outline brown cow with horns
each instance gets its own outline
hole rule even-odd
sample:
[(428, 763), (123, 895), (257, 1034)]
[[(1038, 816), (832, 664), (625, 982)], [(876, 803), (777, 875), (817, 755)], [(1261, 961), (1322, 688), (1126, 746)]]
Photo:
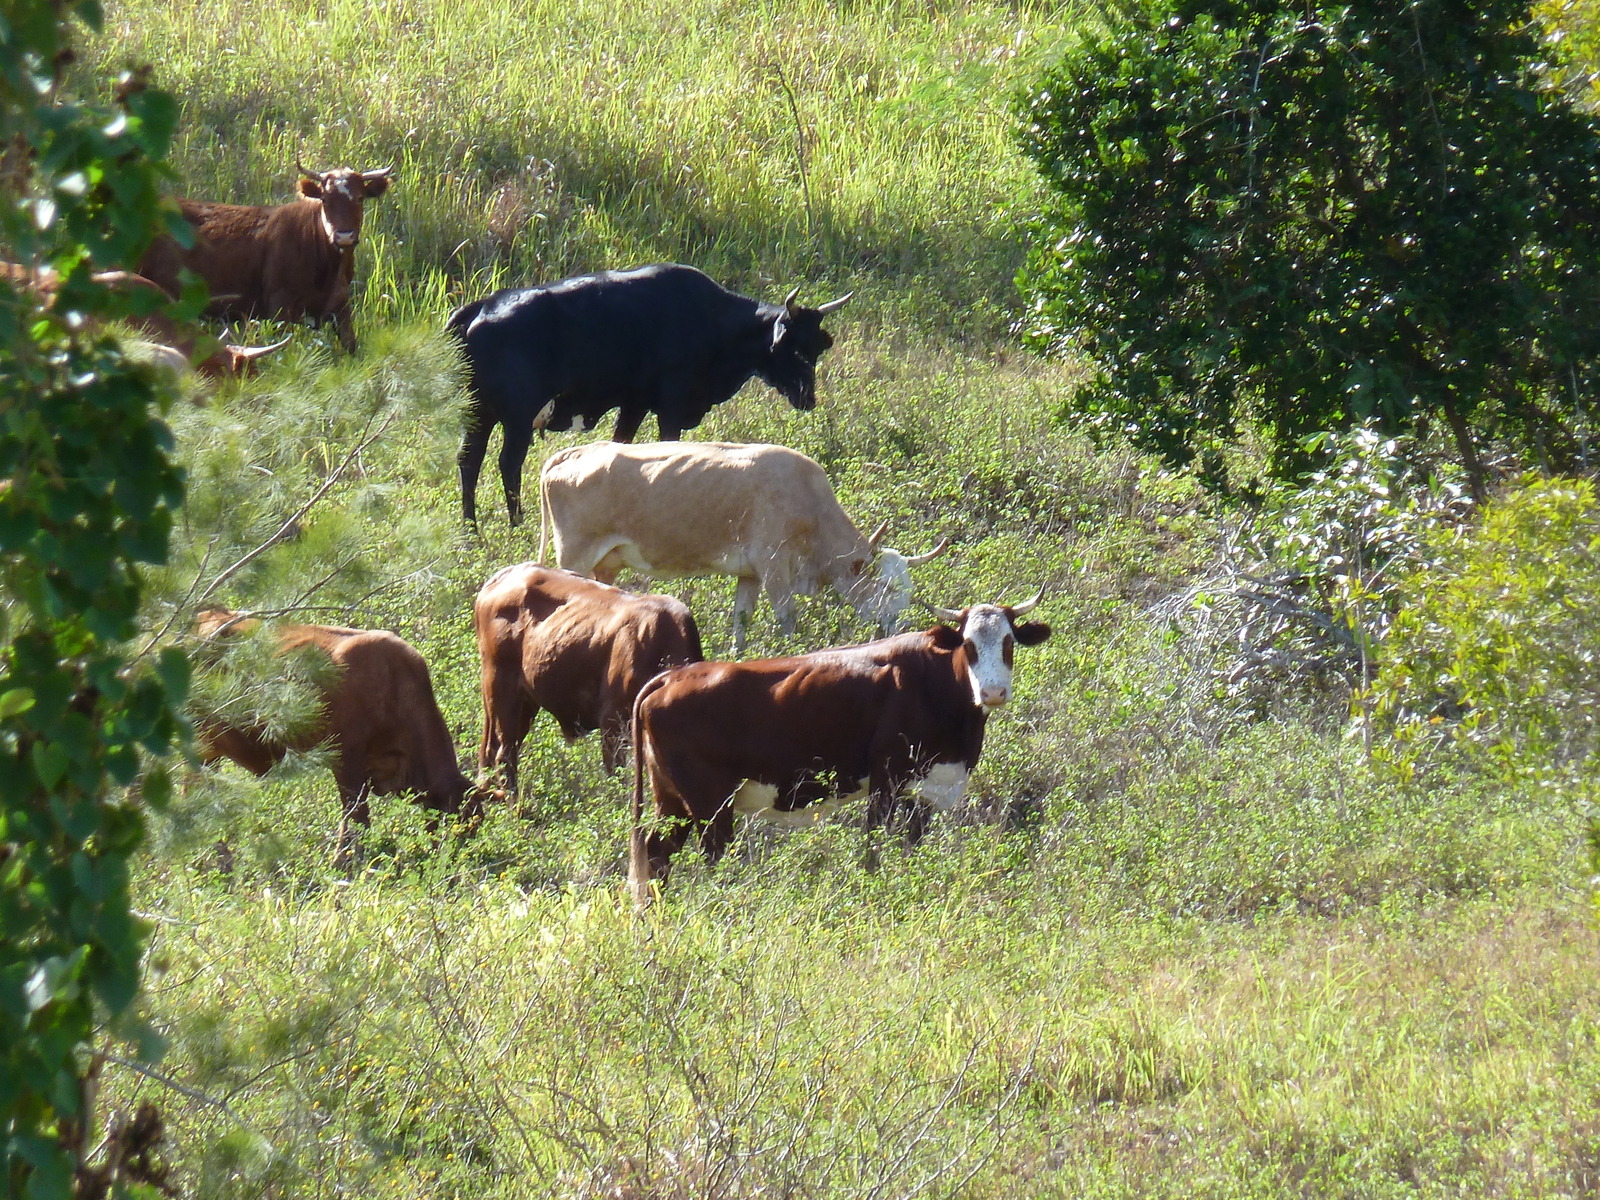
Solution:
[(605, 769), (613, 772), (623, 761), (634, 700), (645, 683), (665, 668), (703, 659), (699, 630), (687, 606), (673, 597), (634, 594), (563, 571), (525, 563), (503, 568), (484, 584), (474, 602), (474, 620), (481, 655), (484, 730), (478, 758), (479, 774), (503, 766), (508, 790), (515, 793), (521, 745), (540, 709), (551, 712), (568, 741), (599, 729)]
[[(1020, 621), (1038, 602), (1042, 593), (1015, 607), (981, 603), (959, 611), (934, 610), (947, 624), (858, 645), (783, 658), (736, 663), (708, 662), (677, 668), (650, 680), (635, 703), (632, 736), (635, 765), (630, 880), (638, 905), (649, 904), (652, 879), (665, 881), (672, 856), (696, 829), (708, 860), (718, 859), (732, 838), (736, 812), (795, 824), (862, 795), (869, 797), (868, 823), (888, 825), (902, 804), (909, 804), (905, 837), (913, 844), (922, 834), (930, 807), (951, 808), (958, 803), (981, 752), (988, 714), (1009, 700), (1015, 645), (1038, 645), (1051, 634), (1048, 624)], [(645, 822), (644, 794), (647, 777), (654, 799), (653, 828)]]
[(331, 317), (340, 342), (349, 353), (356, 350), (350, 302), (355, 247), (359, 241), (365, 201), (382, 196), (394, 178), (394, 166), (365, 172), (344, 168), (315, 173), (297, 163), (299, 200), (274, 206), (240, 205), (186, 199), (178, 201), (181, 215), (194, 229), (195, 245), (185, 250), (169, 237), (158, 238), (142, 258), (138, 272), (176, 297), (181, 289), (180, 272), (185, 268), (203, 277), (212, 296), (207, 313), (222, 318), (277, 318), (319, 325)]

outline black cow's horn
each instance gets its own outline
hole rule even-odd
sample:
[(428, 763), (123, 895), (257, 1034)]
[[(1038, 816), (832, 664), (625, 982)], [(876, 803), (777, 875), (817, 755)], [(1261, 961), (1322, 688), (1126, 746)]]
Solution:
[(826, 315), (845, 306), (853, 296), (853, 290), (840, 297), (825, 303), (816, 310), (820, 315)]
[(929, 552), (917, 555), (907, 556), (906, 561), (908, 566), (918, 566), (930, 561), (944, 554), (951, 547), (949, 538), (945, 537)]
[(889, 520), (885, 520), (867, 540), (867, 544), (869, 548), (875, 548), (886, 532), (889, 524)]
[(795, 311), (795, 303), (800, 291), (800, 287), (796, 286), (785, 298), (783, 302), (784, 307), (792, 316)]
[(1010, 608), (1014, 616), (1022, 616), (1032, 611), (1044, 596), (1044, 587), (1043, 586), (1029, 599)]

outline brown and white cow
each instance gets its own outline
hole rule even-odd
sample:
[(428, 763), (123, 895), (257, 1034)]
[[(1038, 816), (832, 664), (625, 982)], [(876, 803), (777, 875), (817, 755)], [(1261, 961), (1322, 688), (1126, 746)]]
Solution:
[(929, 553), (909, 556), (877, 546), (887, 524), (866, 538), (844, 512), (822, 467), (800, 452), (779, 445), (672, 441), (631, 445), (601, 442), (569, 447), (550, 457), (541, 472), (541, 562), (552, 530), (557, 564), (611, 583), (624, 566), (652, 579), (728, 573), (737, 577), (733, 615), (733, 653), (741, 652), (746, 626), (764, 587), (784, 631), (794, 630), (796, 596), (814, 594), (823, 583), (833, 588), (885, 633), (911, 600), (910, 570), (947, 550), (947, 539)]
[[(391, 632), (315, 625), (284, 624), (274, 627), (281, 654), (309, 648), (325, 654), (337, 670), (322, 687), (322, 710), (317, 720), (290, 739), (275, 738), (259, 725), (236, 725), (220, 717), (200, 717), (196, 722), (201, 760), (207, 764), (227, 757), (255, 775), (263, 775), (290, 753), (326, 745), (330, 749), (342, 808), (335, 861), (348, 862), (355, 847), (350, 821), (370, 825), (369, 796), (409, 794), (427, 810), (473, 818), (481, 814), (486, 793), (475, 787), (460, 770), (450, 733), (437, 704), (426, 661), (410, 644)], [(261, 623), (220, 608), (201, 612), (195, 633), (205, 641), (253, 631)]]
[(700, 635), (691, 612), (682, 602), (667, 596), (633, 594), (563, 571), (525, 563), (503, 568), (485, 583), (474, 601), (474, 619), (481, 659), (484, 730), (478, 760), (480, 774), (503, 766), (507, 790), (515, 793), (520, 747), (540, 710), (551, 712), (568, 741), (599, 729), (604, 767), (613, 772), (623, 761), (634, 699), (644, 684), (663, 669), (703, 659)]
[[(735, 814), (744, 813), (790, 823), (813, 820), (819, 811), (866, 795), (869, 824), (888, 825), (904, 805), (906, 838), (913, 843), (922, 835), (930, 808), (954, 808), (981, 753), (988, 714), (1010, 699), (1015, 645), (1038, 645), (1050, 635), (1049, 624), (1021, 621), (1041, 597), (1013, 606), (978, 604), (957, 612), (934, 610), (951, 624), (853, 646), (790, 657), (739, 663), (709, 662), (672, 669), (647, 683), (635, 704), (632, 741), (635, 763), (630, 879), (637, 903), (649, 903), (651, 879), (665, 881), (672, 856), (695, 830), (708, 860), (718, 859), (732, 838)], [(647, 777), (653, 797), (653, 822), (644, 818), (644, 790)]]
[[(223, 343), (203, 359), (195, 360), (199, 342), (194, 329), (173, 319), (157, 307), (148, 312), (124, 318), (126, 324), (146, 335), (149, 340), (143, 343), (150, 361), (179, 373), (191, 368), (207, 378), (243, 378), (255, 374), (257, 360), (285, 346), (289, 338), (267, 346), (249, 347)], [(47, 266), (34, 267), (0, 261), (0, 278), (33, 294), (42, 306), (55, 305), (61, 284), (59, 273)], [(133, 272), (116, 270), (92, 273), (91, 282), (132, 295), (146, 294), (163, 305), (169, 300), (167, 293), (152, 281)]]
[(360, 236), (365, 201), (381, 196), (393, 181), (394, 167), (364, 172), (343, 168), (313, 173), (297, 163), (299, 199), (276, 206), (240, 205), (186, 199), (178, 201), (181, 215), (194, 228), (195, 244), (186, 250), (169, 237), (157, 238), (140, 262), (139, 272), (176, 297), (181, 289), (180, 271), (187, 269), (203, 277), (210, 291), (209, 315), (228, 318), (276, 318), (319, 325), (331, 317), (342, 346), (352, 354), (356, 348), (351, 315), (351, 287), (354, 275), (354, 251)]

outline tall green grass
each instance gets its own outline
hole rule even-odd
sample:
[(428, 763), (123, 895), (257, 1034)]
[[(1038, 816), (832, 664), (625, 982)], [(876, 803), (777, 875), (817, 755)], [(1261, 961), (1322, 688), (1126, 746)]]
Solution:
[(774, 298), (799, 283), (816, 293), (862, 288), (902, 324), (913, 320), (957, 334), (994, 334), (1011, 302), (1018, 220), (1027, 214), (1033, 185), (1009, 138), (1011, 96), (1073, 18), (1070, 5), (858, 4), (567, 3), (333, 2), (246, 8), (220, 0), (135, 0), (115, 5), (85, 67), (148, 59), (183, 102), (184, 124), (173, 157), (181, 194), (256, 204), (289, 197), (297, 156), (309, 166), (399, 164), (399, 183), (375, 208), (361, 260), (370, 320), (435, 316), (497, 284), (522, 284), (587, 270), (665, 260), (690, 261), (725, 282)]

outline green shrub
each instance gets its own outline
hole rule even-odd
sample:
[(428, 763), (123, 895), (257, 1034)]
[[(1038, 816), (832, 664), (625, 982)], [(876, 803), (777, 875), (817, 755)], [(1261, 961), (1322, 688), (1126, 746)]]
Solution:
[(1600, 627), (1593, 618), (1600, 601), (1600, 515), (1592, 481), (1528, 477), (1487, 505), (1475, 526), (1440, 536), (1432, 563), (1406, 581), (1406, 604), (1396, 622), (1376, 690), (1383, 709), (1408, 742), (1426, 741), (1426, 731), (1437, 727), (1485, 762), (1512, 773), (1570, 780), (1583, 777), (1600, 740), (1594, 714), (1600, 710)]

